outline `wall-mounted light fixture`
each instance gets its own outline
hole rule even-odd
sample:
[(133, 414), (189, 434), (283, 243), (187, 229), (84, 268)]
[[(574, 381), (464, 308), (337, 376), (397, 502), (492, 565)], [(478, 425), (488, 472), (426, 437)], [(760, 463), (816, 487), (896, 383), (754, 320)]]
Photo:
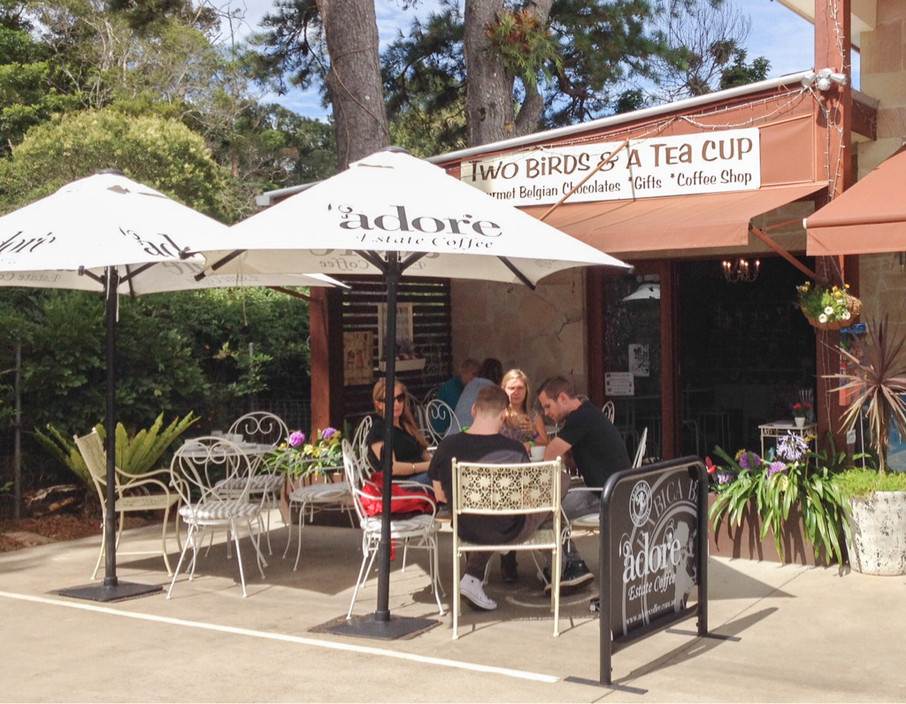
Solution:
[(829, 68), (823, 68), (817, 72), (813, 71), (809, 71), (800, 81), (805, 88), (815, 84), (817, 89), (823, 92), (831, 88), (832, 84), (836, 83), (840, 85), (845, 85), (848, 81), (846, 74), (836, 72)]
[(760, 260), (755, 260), (751, 263), (748, 259), (742, 258), (737, 258), (734, 263), (728, 260), (722, 260), (722, 267), (724, 276), (727, 282), (735, 283), (740, 282), (752, 283), (758, 278), (760, 271)]
[(643, 277), (636, 277), (639, 284), (638, 288), (633, 292), (621, 299), (624, 302), (640, 300), (660, 300), (660, 294), (659, 275), (647, 275)]

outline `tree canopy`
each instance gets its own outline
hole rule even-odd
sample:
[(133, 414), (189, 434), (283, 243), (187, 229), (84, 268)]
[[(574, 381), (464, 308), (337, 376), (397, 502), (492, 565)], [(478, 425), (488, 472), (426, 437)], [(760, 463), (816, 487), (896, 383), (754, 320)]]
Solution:
[[(762, 57), (749, 64), (741, 47), (749, 25), (718, 0), (668, 0), (656, 3), (640, 0), (548, 0), (525, 3), (500, 0), (441, 0), (438, 10), (414, 21), (382, 54), (381, 65), (393, 141), (424, 155), (529, 133), (542, 128), (566, 125), (763, 78), (769, 65)], [(262, 33), (256, 37), (258, 76), (269, 77), (276, 87), (321, 85), (332, 65), (314, 0), (278, 0), (275, 12), (264, 19)]]

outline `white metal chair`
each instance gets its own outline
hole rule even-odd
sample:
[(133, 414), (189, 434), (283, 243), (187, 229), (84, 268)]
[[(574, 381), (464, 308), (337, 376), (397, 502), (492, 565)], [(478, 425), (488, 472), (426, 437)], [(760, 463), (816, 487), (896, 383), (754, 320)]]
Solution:
[(606, 402), (602, 407), (602, 411), (609, 421), (613, 424), (615, 417), (615, 403), (611, 400)]
[(245, 442), (277, 446), (288, 439), (289, 433), (286, 423), (278, 416), (272, 413), (263, 411), (254, 411), (241, 416), (233, 422), (229, 429), (228, 433), (241, 435)]
[(231, 538), (235, 546), (243, 595), (247, 596), (246, 585), (239, 538), (239, 529), (244, 523), (254, 546), (259, 570), (263, 579), (266, 562), (260, 550), (259, 538), (252, 524), (256, 521), (261, 530), (262, 495), (255, 497), (250, 493), (254, 474), (254, 465), (238, 445), (222, 437), (199, 437), (184, 444), (174, 455), (170, 469), (170, 480), (182, 502), (178, 512), (187, 526), (187, 537), (167, 594), (169, 599), (188, 550), (193, 550), (189, 567), (189, 581), (193, 579), (197, 560), (198, 550), (208, 529), (226, 528), (228, 532), (227, 549)]
[(461, 432), (461, 425), (452, 408), (442, 400), (434, 398), (419, 408), (420, 412), (419, 422), (420, 428), (430, 445), (436, 446), (441, 440), (449, 435)]
[(366, 439), (373, 423), (373, 415), (366, 415), (360, 422), (356, 428), (351, 442), (353, 451), (361, 457), (365, 457), (367, 452)]
[[(351, 619), (359, 589), (365, 582), (377, 555), (380, 542), (382, 526), (382, 515), (368, 516), (365, 511), (363, 500), (366, 496), (362, 489), (365, 482), (360, 460), (355, 456), (352, 446), (344, 440), (342, 444), (345, 471), (347, 480), (351, 488), (352, 501), (363, 532), (362, 547), (363, 557), (349, 609), (346, 618)], [(435, 521), (436, 503), (426, 495), (424, 501), (428, 512), (408, 518), (390, 518), (390, 538), (402, 546), (404, 551), (402, 569), (405, 569), (405, 554), (408, 549), (423, 549), (428, 551), (431, 586), (441, 615), (445, 614), (440, 599), (439, 569), (437, 547), (437, 535), (438, 527)], [(414, 497), (391, 497), (391, 502), (400, 499), (410, 500)], [(412, 483), (405, 483), (421, 489), (425, 487)]]
[[(560, 580), (562, 555), (560, 474), (563, 468), (560, 458), (552, 461), (507, 465), (459, 462), (454, 459), (452, 463), (453, 481), (452, 513), (453, 543), (453, 638), (458, 639), (458, 624), (461, 611), (460, 578), (460, 559), (471, 551), (489, 551), (493, 552), (550, 550), (552, 554), (551, 566), (552, 584), (551, 595), (554, 618), (553, 635), (559, 635)], [(515, 544), (483, 544), (467, 542), (459, 538), (458, 525), (461, 514), (498, 515), (509, 515), (550, 512), (552, 516), (552, 528), (537, 530), (526, 542)]]
[[(348, 481), (336, 482), (325, 481), (321, 482), (310, 482), (319, 469), (312, 469), (297, 478), (303, 482), (309, 482), (292, 490), (288, 498), (291, 518), (293, 509), (298, 510), (298, 539), (297, 554), (293, 570), (297, 570), (301, 554), (302, 540), (302, 531), (307, 517), (309, 521), (313, 520), (315, 512), (322, 510), (342, 510), (348, 514), (351, 526), (355, 527), (353, 508), (351, 498), (350, 486)], [(292, 541), (292, 526), (289, 525), (287, 544), (283, 555), (285, 559)]]
[[(115, 472), (116, 499), (113, 510), (119, 515), (115, 549), (118, 554), (161, 554), (169, 576), (173, 574), (167, 551), (167, 533), (169, 525), (169, 511), (179, 500), (179, 496), (168, 487), (169, 470), (165, 468), (139, 474), (129, 474), (116, 467)], [(87, 436), (74, 436), (75, 443), (88, 469), (100, 501), (103, 520), (102, 540), (97, 561), (91, 579), (95, 579), (105, 555), (107, 508), (106, 502), (107, 458), (103, 443), (95, 428)], [(163, 510), (160, 551), (139, 551), (119, 552), (119, 544), (126, 512), (142, 512)]]
[[(287, 425), (278, 415), (264, 411), (254, 411), (241, 416), (233, 422), (229, 429), (227, 438), (241, 436), (242, 442), (262, 446), (269, 446), (276, 448), (282, 443), (287, 442), (290, 433)], [(280, 508), (280, 495), (286, 481), (285, 476), (277, 473), (260, 471), (263, 453), (259, 452), (251, 460), (256, 473), (250, 488), (250, 493), (253, 497), (262, 496), (262, 507), (265, 512), (266, 531), (268, 553), (272, 554), (270, 540), (270, 511)], [(222, 487), (238, 490), (242, 487)]]

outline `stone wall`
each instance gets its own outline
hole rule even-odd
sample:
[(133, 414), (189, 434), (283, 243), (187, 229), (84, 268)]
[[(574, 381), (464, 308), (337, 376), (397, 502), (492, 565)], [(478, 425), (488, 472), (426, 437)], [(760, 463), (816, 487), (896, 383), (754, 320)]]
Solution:
[(878, 141), (872, 144), (866, 143), (860, 151), (860, 158), (864, 150), (866, 157), (878, 158), (874, 163), (859, 163), (860, 175), (875, 166), (899, 147), (906, 132), (906, 81), (903, 74), (906, 69), (906, 18), (903, 1), (899, 0), (878, 0), (876, 22), (874, 31), (861, 33), (861, 90), (869, 96), (881, 99), (878, 120)]
[[(901, 147), (906, 136), (906, 15), (903, 2), (896, 0), (879, 0), (877, 4), (877, 17), (874, 31), (861, 33), (861, 90), (871, 97), (880, 98), (878, 117), (878, 139), (873, 142), (863, 142), (858, 145), (858, 168), (857, 179), (864, 176)], [(862, 321), (877, 320), (888, 314), (892, 322), (906, 322), (906, 254), (903, 259), (898, 252), (860, 256), (860, 295), (864, 305), (861, 317)]]
[(562, 374), (573, 380), (579, 393), (587, 391), (587, 335), (584, 316), (585, 292), (583, 269), (573, 269), (548, 276), (534, 291), (523, 285), (453, 279), (451, 286), (453, 355), (454, 369), (466, 357), (474, 357), (480, 361), (486, 357), (496, 357), (502, 361), (504, 370), (514, 367), (520, 368), (528, 375), (534, 392), (543, 380), (552, 374)]

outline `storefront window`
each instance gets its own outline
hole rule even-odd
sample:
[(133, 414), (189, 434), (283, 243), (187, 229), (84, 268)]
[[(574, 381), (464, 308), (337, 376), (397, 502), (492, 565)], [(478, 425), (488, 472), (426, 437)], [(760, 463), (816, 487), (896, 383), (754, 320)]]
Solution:
[[(607, 398), (615, 403), (615, 422), (626, 440), (630, 456), (634, 455), (641, 433), (648, 427), (646, 455), (650, 458), (659, 457), (661, 444), (661, 358), (660, 335), (660, 300), (653, 297), (659, 290), (659, 283), (656, 277), (610, 277), (605, 282), (607, 314), (604, 327), (605, 391)], [(634, 297), (641, 287), (641, 295)]]

